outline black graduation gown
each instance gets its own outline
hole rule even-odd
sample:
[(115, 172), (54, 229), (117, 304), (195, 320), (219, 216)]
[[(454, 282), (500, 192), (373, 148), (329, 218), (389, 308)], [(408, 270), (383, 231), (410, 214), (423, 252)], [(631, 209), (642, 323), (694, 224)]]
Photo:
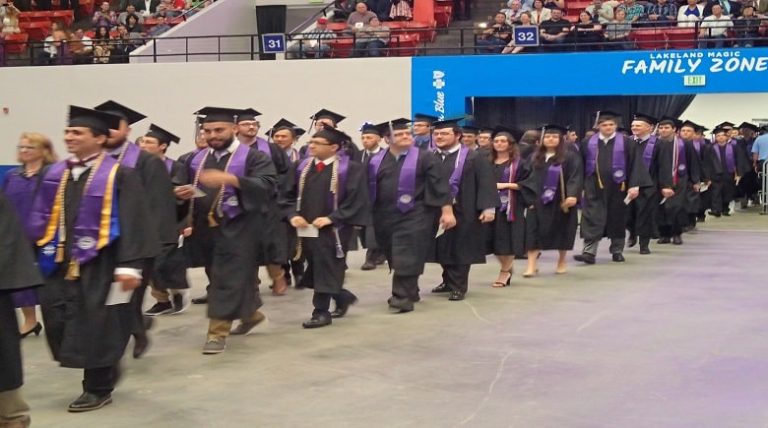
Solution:
[(416, 167), (416, 176), (413, 209), (403, 214), (397, 207), (398, 183), (405, 157), (398, 162), (391, 153), (387, 153), (381, 163), (376, 180), (376, 199), (373, 205), (373, 222), (377, 241), (384, 252), (390, 268), (398, 275), (407, 276), (422, 275), (427, 253), (434, 236), (431, 220), (442, 207), (451, 203), (452, 199), (447, 179), (443, 174), (440, 159), (432, 152), (421, 149)]
[(699, 182), (700, 177), (698, 168), (700, 163), (696, 161), (696, 154), (691, 144), (684, 144), (686, 160), (686, 174), (679, 177), (678, 183), (674, 185), (672, 173), (674, 140), (664, 140), (660, 138), (655, 145), (651, 166), (650, 174), (657, 186), (658, 191), (667, 188), (672, 189), (675, 193), (674, 197), (669, 198), (657, 208), (657, 223), (659, 227), (670, 228), (675, 233), (680, 232), (682, 227), (688, 223), (686, 205), (689, 201), (687, 193), (693, 191), (692, 185)]
[[(582, 212), (580, 230), (581, 237), (586, 240), (599, 240), (604, 237), (613, 238), (624, 238), (628, 212), (628, 207), (624, 202), (629, 188), (636, 187), (643, 188), (652, 186), (650, 177), (642, 159), (642, 153), (637, 152), (637, 146), (625, 137), (624, 149), (626, 181), (623, 188), (613, 180), (612, 164), (615, 141), (615, 136), (606, 143), (598, 141), (598, 149), (597, 162), (594, 175), (584, 177), (584, 196), (582, 200)], [(582, 158), (582, 164), (586, 166), (587, 160), (589, 139), (584, 139), (581, 144), (578, 151)], [(599, 188), (602, 181), (603, 189)]]
[[(695, 155), (691, 162), (699, 173), (699, 182), (705, 182), (709, 180), (708, 167), (705, 161), (705, 144), (701, 142), (699, 151), (697, 152), (692, 141), (686, 141), (685, 144), (691, 147), (691, 150)], [(689, 214), (696, 214), (703, 211), (706, 207), (709, 199), (704, 196), (708, 196), (690, 188), (687, 193), (687, 197), (686, 212)]]
[[(102, 249), (94, 259), (80, 266), (80, 278), (71, 282), (64, 279), (70, 259), (72, 241), (66, 242), (63, 264), (45, 280), (45, 285), (39, 292), (47, 340), (54, 359), (64, 367), (77, 368), (96, 368), (116, 365), (122, 356), (132, 331), (132, 304), (104, 306), (117, 267), (143, 269), (145, 259), (156, 256), (156, 242), (146, 226), (149, 222), (146, 194), (137, 174), (129, 168), (119, 167), (116, 178), (120, 235), (112, 244)], [(65, 209), (66, 235), (73, 236), (74, 222), (78, 212), (84, 187), (92, 168), (82, 174), (77, 181), (70, 177), (66, 185)]]
[[(651, 185), (640, 189), (640, 195), (630, 203), (627, 222), (630, 233), (640, 237), (645, 237), (649, 238), (658, 236), (656, 224), (656, 214), (660, 200), (660, 194), (653, 177), (651, 177), (650, 168), (646, 168)], [(642, 141), (635, 143), (637, 156), (641, 158), (649, 142), (649, 138)]]
[[(710, 193), (711, 208), (714, 213), (720, 213), (727, 212), (729, 204), (736, 197), (736, 185), (735, 176), (741, 176), (750, 169), (748, 161), (737, 147), (734, 147), (735, 172), (731, 173), (727, 172), (726, 151), (727, 146), (721, 146), (716, 143), (708, 147), (706, 158), (706, 162), (709, 172), (711, 181), (708, 193)], [(716, 151), (721, 155), (718, 157)]]
[[(492, 254), (500, 256), (513, 255), (522, 257), (526, 254), (525, 235), (526, 230), (525, 219), (526, 204), (521, 190), (512, 191), (514, 198), (514, 222), (509, 222), (506, 209), (502, 211), (500, 206), (496, 213), (495, 221), (487, 226), (488, 232), (488, 245), (487, 254)], [(520, 159), (515, 176), (511, 182), (521, 183), (527, 179), (531, 172), (530, 163), (524, 159)], [(497, 183), (505, 182), (502, 178), (504, 169), (510, 165), (510, 161), (499, 164), (494, 164), (494, 176)]]
[[(267, 155), (251, 148), (246, 156), (244, 176), (239, 177), (240, 188), (236, 192), (239, 205), (243, 212), (233, 219), (222, 218), (216, 213), (217, 227), (209, 227), (208, 215), (220, 188), (201, 187), (206, 196), (195, 199), (193, 206), (193, 228), (192, 237), (196, 235), (202, 245), (195, 245), (196, 255), (211, 268), (211, 281), (208, 296), (208, 318), (224, 320), (249, 319), (262, 304), (254, 284), (258, 262), (257, 258), (263, 242), (264, 227), (263, 220), (266, 212), (273, 203), (276, 190), (277, 178), (274, 166)], [(227, 153), (218, 160), (212, 152), (201, 167), (205, 169), (213, 169), (224, 170), (231, 155)]]
[[(285, 152), (274, 143), (269, 143), (270, 153), (269, 157), (275, 168), (277, 175), (277, 184), (274, 199), (277, 204), (270, 204), (264, 213), (263, 226), (263, 234), (264, 238), (258, 259), (260, 265), (273, 264), (281, 265), (287, 262), (289, 257), (288, 248), (288, 230), (290, 226), (284, 218), (283, 214), (286, 206), (286, 195), (293, 186), (295, 179), (295, 170)], [(258, 150), (254, 143), (252, 150)]]
[[(374, 226), (371, 225), (366, 227), (354, 228), (350, 239), (349, 248), (350, 251), (354, 251), (358, 249), (358, 237), (363, 248), (373, 250), (379, 249), (379, 245), (377, 244)], [(367, 150), (360, 150), (356, 157), (354, 159), (362, 164), (366, 173), (367, 173), (370, 160), (374, 155), (378, 154), (378, 152), (373, 155), (370, 155)]]
[[(318, 217), (329, 217), (334, 223), (321, 229), (317, 238), (302, 238), (302, 252), (307, 257), (308, 266), (304, 276), (304, 283), (319, 293), (338, 294), (343, 286), (346, 263), (346, 254), (353, 226), (364, 226), (370, 224), (369, 200), (364, 169), (360, 163), (350, 160), (343, 199), (339, 200), (338, 209), (334, 209), (329, 189), (332, 175), (332, 165), (327, 165), (321, 173), (312, 164), (306, 176), (301, 202), (298, 212), (295, 208), (298, 195), (298, 182), (289, 196), (292, 206), (286, 217), (302, 216), (310, 225)], [(337, 257), (337, 241), (333, 226), (338, 230), (339, 240), (344, 256)]]
[[(185, 252), (183, 248), (179, 248), (178, 244), (176, 242), (163, 244), (160, 254), (155, 258), (154, 268), (153, 287), (160, 289), (185, 289), (189, 288), (186, 272), (188, 264)], [(186, 165), (178, 161), (172, 161), (170, 173), (169, 173), (173, 187), (185, 185), (189, 183), (188, 173)], [(189, 207), (189, 201), (184, 201), (176, 200), (176, 217), (175, 215), (177, 236), (187, 225), (187, 215)]]
[(35, 260), (28, 241), (14, 209), (4, 194), (0, 189), (0, 368), (0, 392), (12, 390), (21, 387), (23, 382), (20, 340), (15, 310), (10, 296), (13, 291), (24, 289), (42, 284), (43, 280), (35, 264)]
[[(746, 196), (750, 196), (758, 192), (760, 188), (760, 184), (757, 173), (750, 167), (747, 171), (745, 171), (737, 187), (738, 188), (738, 192), (737, 196), (745, 197)], [(739, 156), (744, 157), (749, 161), (750, 166), (752, 163), (752, 157), (751, 148), (755, 140), (747, 140), (743, 138), (737, 139), (737, 146), (741, 152)]]
[[(577, 208), (573, 207), (565, 214), (561, 208), (563, 190), (562, 186), (558, 184), (557, 195), (553, 201), (548, 204), (544, 205), (540, 197), (542, 193), (549, 166), (555, 161), (551, 158), (541, 165), (532, 164), (531, 174), (523, 183), (522, 189), (524, 200), (528, 207), (526, 215), (526, 244), (527, 250), (572, 250), (574, 244), (577, 226)], [(567, 150), (562, 167), (565, 197), (580, 197), (582, 193), (584, 176), (581, 156), (575, 151)]]
[[(484, 209), (500, 207), (500, 201), (496, 189), (493, 169), (488, 159), (473, 151), (469, 151), (467, 155), (456, 201), (453, 205), (454, 215), (457, 222), (456, 226), (436, 239), (431, 239), (431, 245), (427, 261), (446, 265), (464, 265), (485, 263), (486, 248), (486, 241), (483, 225), (478, 218)], [(456, 166), (457, 157), (460, 151), (448, 154), (442, 162), (442, 167), (444, 179), (448, 180)], [(433, 220), (432, 237), (436, 235), (439, 224), (440, 213), (436, 213)]]

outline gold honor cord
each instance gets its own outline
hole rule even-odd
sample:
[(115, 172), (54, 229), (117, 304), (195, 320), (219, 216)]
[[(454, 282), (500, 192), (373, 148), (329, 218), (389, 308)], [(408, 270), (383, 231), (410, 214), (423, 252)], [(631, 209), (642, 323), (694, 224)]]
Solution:
[[(309, 171), (313, 164), (313, 161), (308, 161), (304, 168), (301, 172), (299, 182), (296, 210), (297, 214), (300, 211), (302, 198), (307, 175)], [(303, 250), (302, 245), (302, 238), (297, 237), (297, 242), (296, 247), (295, 254), (292, 260), (297, 261), (301, 258)]]

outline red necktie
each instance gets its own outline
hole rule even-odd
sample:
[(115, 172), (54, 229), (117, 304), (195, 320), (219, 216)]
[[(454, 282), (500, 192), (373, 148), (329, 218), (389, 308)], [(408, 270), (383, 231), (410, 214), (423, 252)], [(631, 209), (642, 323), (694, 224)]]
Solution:
[(316, 171), (319, 173), (321, 173), (324, 169), (326, 165), (322, 162), (319, 162), (315, 164)]

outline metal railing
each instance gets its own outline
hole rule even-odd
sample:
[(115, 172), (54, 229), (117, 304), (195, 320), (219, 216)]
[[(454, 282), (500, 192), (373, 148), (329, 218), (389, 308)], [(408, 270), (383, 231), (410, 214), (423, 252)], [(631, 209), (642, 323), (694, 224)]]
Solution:
[[(563, 40), (556, 43), (548, 43), (542, 39), (541, 46), (522, 48), (521, 54), (543, 52), (621, 50), (651, 50), (707, 48), (715, 40), (725, 46), (740, 45), (768, 45), (768, 36), (760, 32), (745, 33), (738, 28), (729, 28), (723, 37), (713, 40), (705, 36), (715, 28), (707, 28), (703, 36), (698, 24), (691, 28), (657, 26), (647, 27), (639, 23), (626, 38), (607, 40), (603, 38), (604, 31), (594, 32), (591, 36), (573, 28)], [(139, 38), (111, 40), (107, 43), (112, 49), (109, 62), (119, 63), (128, 61), (130, 51), (152, 41), (151, 51), (140, 55), (131, 55), (130, 58), (151, 58), (151, 63), (169, 59), (176, 62), (254, 60), (259, 60), (259, 34), (233, 35)], [(498, 53), (504, 48), (504, 44), (490, 46), (481, 42), (483, 29), (479, 27), (419, 28), (405, 28), (391, 29), (388, 43), (380, 51), (381, 56), (460, 55)], [(366, 54), (361, 43), (376, 38), (358, 36), (355, 32), (346, 29), (335, 33), (334, 39), (324, 40), (304, 34), (287, 34), (287, 41), (296, 45), (286, 57), (290, 59), (307, 57), (342, 58)], [(94, 58), (84, 55), (78, 55), (67, 48), (67, 43), (59, 43), (54, 55), (46, 54), (43, 42), (32, 42), (5, 40), (0, 46), (0, 66), (58, 65), (92, 63)], [(440, 38), (453, 37), (458, 42), (449, 44), (441, 43)], [(317, 53), (317, 45), (328, 46)], [(768, 23), (768, 19), (760, 19), (761, 25)]]

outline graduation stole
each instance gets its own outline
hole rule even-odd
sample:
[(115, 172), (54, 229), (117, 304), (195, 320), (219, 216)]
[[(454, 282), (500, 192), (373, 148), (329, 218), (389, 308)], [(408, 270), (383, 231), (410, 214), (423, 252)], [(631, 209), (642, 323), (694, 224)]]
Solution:
[(701, 146), (703, 142), (703, 139), (694, 139), (693, 141), (692, 139), (692, 144), (698, 156), (699, 155), (701, 154)]
[(135, 169), (136, 167), (141, 149), (137, 145), (127, 140), (124, 144), (124, 148), (118, 157), (118, 162), (120, 165)]
[[(234, 219), (243, 213), (237, 194), (237, 190), (232, 186), (222, 184), (214, 200), (208, 215), (208, 222), (210, 227), (218, 227), (219, 223), (216, 219), (216, 215), (230, 219)], [(247, 156), (250, 148), (243, 144), (239, 144), (237, 148), (231, 154), (223, 171), (230, 174), (240, 177), (244, 176)], [(200, 188), (199, 178), (205, 163), (212, 150), (202, 150), (194, 156), (190, 164), (190, 167), (194, 174), (193, 186)], [(194, 209), (195, 201), (193, 198), (190, 210)]]
[(453, 199), (453, 203), (456, 203), (456, 199), (459, 192), (463, 172), (467, 157), (470, 151), (467, 147), (460, 143), (460, 146), (457, 157), (455, 167), (449, 179), (449, 182)]
[(257, 150), (265, 154), (271, 158), (272, 157), (270, 147), (268, 142), (264, 139), (260, 137), (256, 137), (256, 143), (255, 145)]
[(651, 135), (648, 140), (643, 152), (642, 158), (644, 165), (645, 163), (646, 168), (650, 168), (653, 152), (655, 145), (657, 141), (657, 135)]
[[(726, 168), (726, 172), (731, 173), (735, 173), (735, 156), (733, 144), (729, 141), (725, 146)], [(722, 165), (722, 157), (719, 144), (715, 144), (714, 150), (719, 161)]]
[(558, 186), (561, 184), (561, 177), (563, 173), (562, 168), (562, 164), (558, 164), (552, 163), (548, 168), (544, 183), (543, 184), (543, 190), (540, 199), (542, 204), (546, 205), (550, 203), (554, 200), (557, 193)]
[(683, 177), (686, 175), (687, 167), (687, 162), (684, 142), (679, 137), (675, 136), (673, 141), (672, 170), (673, 185), (677, 185), (679, 181), (679, 177)]
[[(624, 135), (617, 132), (615, 136), (612, 158), (612, 176), (615, 183), (621, 186), (621, 191), (624, 191), (626, 183), (626, 169), (625, 146)], [(586, 161), (586, 177), (596, 174), (598, 185), (600, 189), (604, 188), (597, 166), (599, 149), (598, 147), (599, 133), (595, 133), (590, 139), (587, 146)]]
[[(506, 212), (507, 221), (511, 222), (515, 221), (515, 195), (512, 189), (498, 191), (501, 203), (501, 210)], [(517, 174), (519, 163), (519, 158), (515, 158), (507, 167), (505, 167), (502, 173), (502, 181), (506, 183), (513, 183)]]
[[(397, 207), (401, 213), (406, 213), (413, 209), (415, 205), (416, 172), (420, 149), (414, 146), (411, 146), (406, 153), (404, 162), (398, 180), (397, 203)], [(368, 165), (369, 172), (368, 177), (369, 194), (372, 206), (374, 204), (377, 196), (377, 175), (382, 162), (389, 150), (382, 150), (372, 157)]]
[[(328, 204), (332, 206), (333, 211), (338, 210), (340, 201), (344, 199), (346, 192), (347, 179), (349, 167), (349, 155), (338, 153), (336, 158), (332, 164), (332, 176), (329, 191), (327, 194), (328, 200)], [(306, 158), (297, 166), (298, 184), (298, 192), (296, 208), (296, 212), (299, 212), (301, 208), (301, 203), (307, 175), (312, 167), (314, 158)], [(341, 258), (345, 257), (339, 233), (339, 229), (344, 225), (334, 225), (333, 229), (335, 237), (336, 258)], [(298, 238), (297, 243), (296, 254), (293, 260), (297, 260), (301, 257), (302, 249), (302, 240)]]
[(165, 165), (168, 173), (171, 174), (173, 165), (173, 160), (167, 157), (165, 157), (164, 162)]
[[(120, 228), (115, 178), (119, 167), (118, 161), (102, 152), (92, 166), (82, 194), (71, 240), (74, 244), (71, 248), (71, 259), (65, 279), (74, 280), (80, 277), (80, 266), (95, 258), (100, 250), (109, 245), (120, 236)], [(64, 248), (70, 238), (66, 236), (66, 186), (71, 173), (66, 160), (53, 165), (43, 179), (30, 216), (30, 224), (31, 236), (39, 237), (35, 244), (40, 247), (39, 262), (42, 273), (46, 276), (50, 276), (64, 260)]]

